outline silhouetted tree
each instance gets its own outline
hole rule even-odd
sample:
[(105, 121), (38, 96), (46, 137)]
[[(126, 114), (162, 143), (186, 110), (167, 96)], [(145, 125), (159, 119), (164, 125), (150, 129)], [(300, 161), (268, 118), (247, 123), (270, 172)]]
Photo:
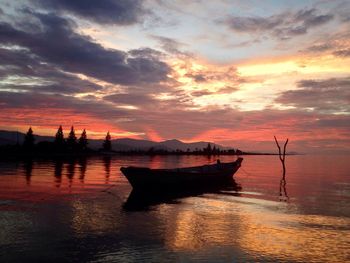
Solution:
[(154, 154), (155, 150), (154, 147), (150, 147), (147, 152), (149, 154)]
[(107, 151), (111, 151), (112, 147), (111, 142), (111, 137), (109, 131), (108, 132), (103, 143), (103, 150)]
[(67, 139), (67, 144), (70, 149), (74, 149), (76, 147), (77, 143), (77, 139), (75, 135), (74, 127), (72, 125), (71, 130)]
[(34, 137), (32, 128), (30, 127), (27, 132), (25, 136), (23, 146), (24, 148), (30, 150), (28, 149), (33, 149), (34, 145), (35, 138)]
[(87, 137), (86, 130), (84, 129), (79, 139), (79, 147), (81, 150), (85, 150), (87, 147), (88, 142)]
[(204, 153), (208, 154), (208, 155), (212, 154), (212, 150), (211, 145), (212, 144), (208, 143), (207, 147), (203, 149)]
[(62, 148), (65, 142), (64, 140), (64, 136), (62, 126), (59, 126), (58, 130), (55, 136), (55, 141), (54, 141), (56, 145), (58, 148)]

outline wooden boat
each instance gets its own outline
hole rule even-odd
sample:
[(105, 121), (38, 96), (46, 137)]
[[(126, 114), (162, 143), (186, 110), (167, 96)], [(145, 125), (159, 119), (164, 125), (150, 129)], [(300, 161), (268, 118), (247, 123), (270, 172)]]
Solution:
[(238, 158), (236, 161), (227, 163), (218, 162), (214, 164), (200, 166), (169, 169), (153, 169), (141, 167), (122, 167), (121, 170), (134, 189), (141, 190), (157, 190), (162, 191), (166, 189), (184, 189), (186, 188), (191, 189), (198, 187), (222, 184), (231, 179), (234, 173), (238, 170), (244, 158)]
[(143, 189), (133, 189), (129, 195), (128, 199), (124, 203), (122, 208), (126, 211), (147, 211), (153, 206), (165, 203), (169, 204), (180, 203), (182, 198), (197, 196), (209, 193), (223, 195), (236, 196), (240, 196), (240, 192), (242, 188), (240, 184), (236, 183), (233, 177), (231, 177), (228, 180), (219, 184), (200, 185), (196, 187), (186, 188), (171, 189), (167, 188), (156, 191), (146, 191)]

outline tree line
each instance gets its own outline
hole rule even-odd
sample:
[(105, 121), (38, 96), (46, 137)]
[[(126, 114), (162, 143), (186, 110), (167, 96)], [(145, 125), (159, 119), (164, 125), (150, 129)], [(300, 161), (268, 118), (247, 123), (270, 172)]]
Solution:
[[(67, 138), (65, 138), (62, 126), (60, 125), (57, 131), (53, 142), (43, 141), (35, 143), (35, 138), (34, 133), (32, 127), (30, 127), (25, 135), (24, 140), (22, 146), (24, 151), (34, 151), (32, 150), (46, 151), (44, 152), (50, 151), (67, 152), (65, 151), (74, 152), (80, 152), (89, 151), (88, 145), (88, 141), (86, 129), (83, 130), (79, 138), (76, 137), (74, 126), (72, 126)], [(101, 148), (105, 151), (112, 151), (111, 136), (108, 130), (104, 140)]]
[[(53, 141), (41, 141), (37, 143), (35, 141), (35, 136), (32, 127), (29, 128), (25, 135), (24, 140), (22, 145), (18, 145), (14, 148), (8, 148), (9, 152), (13, 151), (19, 153), (23, 152), (25, 153), (54, 154), (58, 153), (62, 154), (81, 153), (97, 153), (96, 151), (91, 149), (88, 147), (89, 141), (87, 135), (86, 129), (84, 129), (78, 138), (75, 131), (74, 126), (72, 126), (67, 137), (65, 138), (62, 126), (59, 126)], [(119, 150), (118, 153), (134, 155), (209, 155), (207, 156), (216, 155), (240, 155), (245, 153), (237, 149), (221, 149), (208, 143), (207, 147), (201, 148), (183, 150), (177, 149), (172, 150), (153, 147), (146, 149), (137, 149)], [(112, 150), (111, 134), (108, 131), (99, 151), (106, 152), (117, 152)]]

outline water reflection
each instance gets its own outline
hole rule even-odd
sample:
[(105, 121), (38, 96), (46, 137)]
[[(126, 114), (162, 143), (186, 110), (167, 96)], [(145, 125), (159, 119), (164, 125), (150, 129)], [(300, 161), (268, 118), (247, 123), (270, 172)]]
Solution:
[(31, 179), (33, 168), (33, 160), (31, 159), (27, 159), (24, 164), (23, 167), (27, 185), (30, 185)]
[(158, 205), (164, 203), (172, 204), (177, 203), (181, 203), (180, 198), (191, 197), (202, 195), (206, 193), (225, 194), (234, 193), (234, 195), (238, 195), (238, 193), (243, 188), (232, 179), (224, 183), (217, 185), (209, 186), (211, 185), (196, 187), (198, 188), (192, 189), (172, 190), (152, 192), (142, 191), (138, 191), (132, 190), (126, 202), (124, 203), (123, 208), (126, 211), (136, 211), (149, 210), (153, 206)]
[(54, 174), (56, 186), (57, 187), (59, 188), (61, 186), (62, 178), (63, 164), (63, 160), (61, 159), (56, 159), (54, 162)]
[(86, 175), (87, 163), (87, 158), (80, 158), (78, 162), (79, 162), (80, 170), (80, 174), (79, 179), (81, 183), (84, 183), (85, 173)]
[(287, 183), (285, 177), (282, 177), (282, 179), (280, 181), (279, 196), (279, 200), (281, 201), (285, 201), (286, 203), (289, 199), (287, 192), (287, 188), (286, 185)]
[(105, 156), (104, 158), (103, 156), (103, 161), (105, 173), (106, 183), (107, 185), (109, 182), (109, 180), (111, 168), (111, 157), (109, 156)]
[[(0, 163), (0, 247), (6, 247), (6, 253), (0, 253), (0, 262), (39, 262), (43, 261), (60, 262), (70, 261), (97, 262), (142, 262), (173, 262), (177, 261), (190, 262), (345, 262), (349, 261), (350, 233), (350, 189), (348, 156), (342, 159), (330, 157), (289, 156), (288, 172), (280, 177), (281, 164), (274, 161), (276, 156), (248, 156), (244, 165), (244, 169), (235, 174), (236, 183), (231, 187), (173, 194), (143, 196), (131, 191), (131, 187), (118, 170), (124, 164), (149, 166), (152, 161), (155, 166), (169, 167), (202, 164), (207, 162), (207, 158), (198, 156), (169, 157), (129, 157), (119, 156), (108, 159), (99, 158), (70, 160), (23, 161), (16, 163)], [(277, 195), (287, 196), (287, 179), (288, 183), (288, 193), (294, 195), (290, 202), (276, 202)], [(69, 188), (69, 179), (75, 187)], [(280, 181), (280, 194), (276, 188)], [(240, 189), (238, 183), (243, 185), (244, 191)], [(148, 210), (144, 212), (128, 212), (135, 211)], [(53, 180), (60, 188), (56, 188)], [(43, 248), (44, 243), (50, 245)]]
[(69, 187), (71, 187), (72, 186), (73, 178), (75, 174), (76, 159), (75, 161), (75, 159), (71, 159), (68, 161), (67, 170), (67, 176), (69, 183)]
[(279, 200), (282, 201), (287, 202), (289, 199), (287, 192), (287, 189), (286, 184), (287, 186), (286, 177), (286, 167), (284, 161), (283, 163), (283, 169), (282, 176), (280, 181), (279, 192)]

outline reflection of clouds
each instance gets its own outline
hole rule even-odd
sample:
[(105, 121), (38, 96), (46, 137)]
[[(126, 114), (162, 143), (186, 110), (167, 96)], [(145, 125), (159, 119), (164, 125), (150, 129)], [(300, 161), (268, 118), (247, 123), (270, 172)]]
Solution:
[[(216, 200), (201, 197), (195, 198), (188, 199), (183, 203), (186, 205), (192, 204), (186, 209), (182, 210), (173, 215), (175, 221), (174, 224), (168, 225), (166, 232), (166, 245), (176, 251), (194, 251), (203, 250), (214, 245), (218, 245), (222, 246), (233, 245), (236, 241), (237, 230), (237, 225), (240, 219), (229, 211), (231, 207), (229, 202), (223, 202)], [(194, 206), (193, 210), (188, 208)]]
[[(0, 211), (1, 214), (0, 219), (0, 246), (3, 248), (18, 243), (20, 244), (26, 242), (25, 238), (23, 238), (23, 232), (29, 230), (34, 226), (33, 221), (30, 215), (22, 211)], [(10, 201), (8, 205), (11, 205)]]
[(198, 252), (206, 251), (216, 245), (223, 247), (239, 247), (248, 254), (259, 255), (263, 258), (270, 258), (308, 262), (345, 262), (347, 258), (347, 245), (350, 239), (350, 234), (349, 230), (350, 220), (346, 218), (342, 218), (318, 215), (308, 215), (286, 214), (275, 211), (276, 206), (283, 208), (285, 204), (280, 205), (274, 202), (266, 201), (260, 201), (260, 205), (254, 205), (254, 199), (247, 199), (250, 203), (240, 203), (241, 198), (225, 198), (225, 200), (214, 200), (215, 196), (207, 198), (195, 198), (187, 199), (186, 205), (192, 208), (178, 211), (171, 214), (174, 219), (168, 226), (166, 232), (166, 246), (175, 251), (194, 251)]
[(312, 261), (317, 262), (342, 262), (346, 261), (347, 253), (344, 244), (349, 243), (350, 234), (339, 231), (339, 229), (348, 228), (350, 221), (334, 217), (307, 215), (280, 214), (262, 211), (264, 213), (247, 214), (245, 219), (241, 225), (241, 230), (242, 236), (240, 240), (240, 245), (243, 249), (251, 251), (251, 252), (273, 257), (282, 258), (286, 260), (291, 259), (298, 261), (308, 262)]
[(94, 202), (90, 200), (86, 201), (80, 200), (75, 200), (71, 202), (72, 210), (72, 227), (77, 235), (83, 235), (89, 233), (99, 233), (108, 232), (117, 228), (119, 224), (118, 220), (116, 220), (115, 215), (111, 215), (110, 212), (114, 210), (117, 211), (117, 208), (110, 205), (110, 199), (106, 204), (101, 200)]

